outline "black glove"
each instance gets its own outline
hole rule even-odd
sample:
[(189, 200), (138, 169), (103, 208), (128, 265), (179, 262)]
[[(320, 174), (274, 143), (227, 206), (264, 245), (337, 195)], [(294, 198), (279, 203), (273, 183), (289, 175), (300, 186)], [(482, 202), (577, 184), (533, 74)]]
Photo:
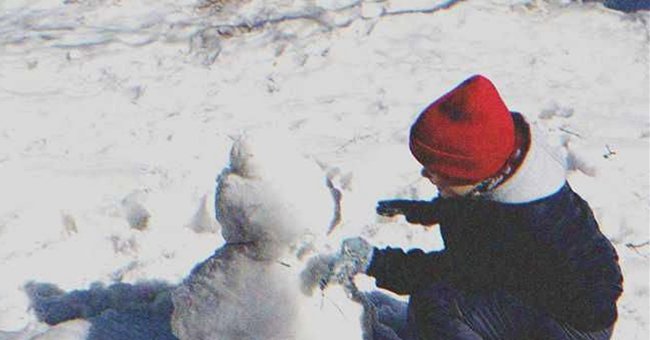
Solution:
[(438, 223), (439, 217), (439, 210), (436, 203), (436, 200), (432, 201), (406, 200), (396, 199), (398, 200), (386, 200), (378, 202), (376, 210), (377, 214), (390, 217), (397, 215), (404, 215), (405, 219), (410, 223), (430, 226)]

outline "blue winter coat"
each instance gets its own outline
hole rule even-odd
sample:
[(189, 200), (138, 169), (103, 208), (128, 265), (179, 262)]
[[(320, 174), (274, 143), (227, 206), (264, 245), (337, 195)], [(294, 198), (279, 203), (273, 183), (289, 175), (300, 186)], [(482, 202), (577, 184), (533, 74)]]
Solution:
[(441, 232), (445, 245), (445, 250), (426, 253), (418, 249), (407, 252), (397, 248), (375, 249), (367, 274), (375, 277), (378, 286), (401, 294), (412, 294), (443, 279), (461, 291), (477, 292), (501, 289), (507, 291), (528, 305), (546, 312), (556, 319), (566, 323), (581, 331), (601, 330), (611, 326), (617, 318), (616, 302), (622, 291), (622, 277), (615, 248), (601, 232), (588, 204), (565, 182), (564, 186), (552, 195), (526, 203), (506, 203), (474, 198), (437, 198), (432, 201), (431, 209), (435, 209), (439, 217)]

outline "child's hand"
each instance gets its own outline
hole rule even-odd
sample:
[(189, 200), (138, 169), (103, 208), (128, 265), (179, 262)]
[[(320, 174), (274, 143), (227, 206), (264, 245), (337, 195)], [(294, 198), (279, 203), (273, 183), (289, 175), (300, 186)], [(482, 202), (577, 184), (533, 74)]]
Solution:
[(438, 223), (438, 210), (434, 201), (429, 201), (407, 200), (398, 199), (396, 200), (387, 200), (379, 201), (376, 208), (377, 214), (384, 216), (391, 217), (397, 215), (404, 215), (405, 219), (410, 223), (419, 224), (428, 226), (433, 225)]
[(327, 255), (320, 255), (310, 260), (305, 269), (301, 274), (302, 284), (302, 290), (309, 296), (317, 285), (322, 291), (331, 283), (341, 284), (345, 286), (352, 282), (354, 275), (361, 273), (365, 273), (371, 259), (373, 252), (373, 246), (361, 237), (355, 237), (344, 240), (338, 253)]

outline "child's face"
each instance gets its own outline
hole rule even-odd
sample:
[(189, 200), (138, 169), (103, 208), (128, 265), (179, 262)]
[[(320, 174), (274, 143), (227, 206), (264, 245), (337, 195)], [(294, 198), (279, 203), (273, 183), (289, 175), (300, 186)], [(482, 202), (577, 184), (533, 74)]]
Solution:
[(426, 178), (434, 185), (438, 188), (438, 190), (443, 197), (457, 197), (464, 196), (470, 193), (479, 183), (469, 184), (456, 184), (441, 176), (436, 174), (432, 173), (425, 168), (421, 169), (421, 175)]

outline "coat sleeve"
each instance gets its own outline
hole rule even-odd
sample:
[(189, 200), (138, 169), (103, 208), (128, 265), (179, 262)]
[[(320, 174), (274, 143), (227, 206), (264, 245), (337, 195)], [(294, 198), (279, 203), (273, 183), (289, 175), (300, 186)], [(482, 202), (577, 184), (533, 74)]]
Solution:
[(615, 249), (608, 239), (600, 232), (598, 225), (588, 204), (571, 190), (566, 190), (564, 197), (548, 207), (540, 219), (536, 235), (538, 239), (548, 245), (550, 252), (556, 254), (555, 268), (549, 273), (539, 291), (535, 292), (537, 302), (552, 314), (581, 331), (601, 330), (610, 327), (617, 319), (617, 300), (622, 293), (622, 284), (623, 280)]
[(435, 251), (427, 253), (419, 249), (413, 249), (406, 252), (402, 249), (388, 247), (384, 249), (375, 248), (373, 254), (371, 261), (366, 273), (376, 279), (376, 286), (386, 289), (396, 293), (406, 295), (415, 292), (424, 286), (428, 285), (443, 278), (449, 270), (449, 262), (448, 257), (445, 251)]

